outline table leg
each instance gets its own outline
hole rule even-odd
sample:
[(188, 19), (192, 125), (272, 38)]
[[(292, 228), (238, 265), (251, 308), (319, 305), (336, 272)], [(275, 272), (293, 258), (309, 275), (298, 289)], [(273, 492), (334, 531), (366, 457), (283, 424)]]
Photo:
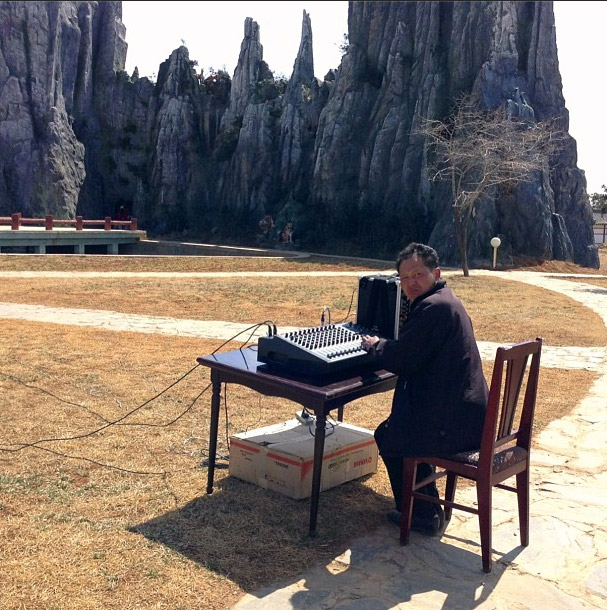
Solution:
[(212, 371), (211, 375), (212, 385), (211, 414), (209, 442), (208, 474), (207, 485), (207, 494), (212, 494), (213, 490), (214, 473), (215, 467), (217, 444), (218, 429), (220, 406), (220, 399), (221, 383), (219, 375), (216, 371)]
[(324, 452), (325, 435), (326, 419), (326, 415), (323, 413), (316, 416), (315, 433), (314, 458), (312, 484), (310, 514), (309, 534), (311, 538), (316, 536), (316, 526), (321, 484), (322, 464)]

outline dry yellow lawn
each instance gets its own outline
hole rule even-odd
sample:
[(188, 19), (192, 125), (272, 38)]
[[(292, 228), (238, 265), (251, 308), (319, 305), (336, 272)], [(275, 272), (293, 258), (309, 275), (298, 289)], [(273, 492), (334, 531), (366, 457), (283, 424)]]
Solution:
[[(304, 568), (325, 563), (348, 548), (352, 537), (381, 525), (391, 504), (388, 480), (381, 464), (377, 474), (322, 492), (316, 540), (308, 539), (309, 502), (293, 500), (229, 477), (226, 469), (217, 469), (215, 493), (205, 494), (210, 394), (208, 369), (196, 366), (196, 357), (212, 352), (224, 342), (92, 329), (0, 319), (0, 406), (2, 417), (0, 438), (0, 610), (34, 609), (57, 610), (121, 609), (220, 610), (231, 608), (244, 593), (283, 579), (295, 580)], [(322, 306), (330, 306), (335, 321), (347, 316), (357, 278), (196, 279), (3, 279), (2, 301), (100, 309), (176, 317), (254, 322), (272, 317), (278, 325), (318, 325)], [(560, 294), (497, 279), (455, 277), (447, 279), (470, 310), (479, 340), (511, 342), (542, 335), (547, 345), (605, 345), (605, 331), (597, 316)], [(255, 263), (268, 270), (375, 269), (383, 266), (326, 261), (289, 262), (264, 259), (125, 259), (118, 257), (1, 257), (0, 270), (35, 268), (85, 270), (255, 270)], [(230, 385), (220, 421), (219, 454), (227, 455), (229, 434), (291, 419), (297, 406), (280, 399), (263, 398), (245, 388)], [(585, 394), (595, 377), (593, 373), (542, 368), (536, 430), (571, 410)], [(345, 420), (372, 430), (388, 414), (391, 396), (387, 394), (359, 400), (346, 407)]]

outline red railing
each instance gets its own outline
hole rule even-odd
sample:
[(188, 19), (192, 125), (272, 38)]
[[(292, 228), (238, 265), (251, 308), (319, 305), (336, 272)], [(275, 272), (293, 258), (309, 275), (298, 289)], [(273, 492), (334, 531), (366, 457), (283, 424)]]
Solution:
[(73, 227), (77, 230), (82, 230), (86, 227), (103, 227), (104, 230), (120, 229), (133, 231), (137, 230), (137, 218), (132, 218), (125, 220), (119, 220), (106, 217), (101, 220), (84, 220), (82, 216), (76, 216), (76, 220), (62, 220), (54, 219), (53, 215), (47, 215), (43, 218), (23, 218), (21, 213), (14, 213), (9, 217), (0, 217), (0, 225), (10, 224), (12, 230), (19, 230), (21, 226), (27, 225), (36, 226), (44, 226), (46, 230), (52, 230), (56, 227)]

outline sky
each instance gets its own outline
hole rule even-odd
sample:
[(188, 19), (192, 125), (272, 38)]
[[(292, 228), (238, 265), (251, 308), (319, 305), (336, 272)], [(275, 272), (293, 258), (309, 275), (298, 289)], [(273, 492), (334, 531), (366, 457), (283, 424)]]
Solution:
[[(198, 62), (198, 67), (206, 73), (211, 69), (224, 70), (233, 77), (244, 35), (244, 23), (247, 16), (259, 23), (263, 58), (275, 75), (291, 76), (301, 37), (301, 29), (304, 9), (311, 17), (315, 74), (321, 80), (328, 70), (339, 66), (341, 59), (340, 47), (347, 32), (348, 1), (264, 1), (250, 2), (170, 1), (122, 1), (122, 8), (128, 48), (125, 68), (130, 75), (137, 65), (140, 75), (155, 78), (160, 64), (168, 58), (173, 50), (184, 44), (188, 48), (190, 59)], [(607, 81), (602, 74), (603, 59), (607, 53), (603, 40), (605, 24), (607, 20), (607, 2), (558, 0), (553, 2), (555, 17), (558, 56), (564, 96), (570, 119), (569, 133), (577, 141), (578, 167), (586, 173), (588, 194), (603, 192), (602, 185), (607, 183), (607, 164), (602, 161), (607, 139), (607, 120), (603, 119), (607, 87)]]

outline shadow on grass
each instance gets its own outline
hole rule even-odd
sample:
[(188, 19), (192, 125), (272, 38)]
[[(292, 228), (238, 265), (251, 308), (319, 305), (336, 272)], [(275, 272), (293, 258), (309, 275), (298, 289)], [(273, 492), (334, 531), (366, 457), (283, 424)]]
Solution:
[(394, 264), (393, 260), (381, 260), (357, 255), (322, 253), (313, 253), (302, 251), (297, 247), (272, 243), (249, 245), (225, 244), (214, 244), (192, 241), (175, 241), (158, 237), (124, 247), (123, 254), (139, 255), (144, 254), (152, 255), (234, 257), (267, 257), (280, 259), (285, 258), (294, 263), (300, 263), (324, 265), (341, 265), (345, 267), (364, 264), (367, 268), (380, 270), (391, 269)]
[(471, 609), (484, 604), (493, 592), (506, 568), (521, 552), (521, 546), (496, 559), (491, 574), (482, 573), (480, 551), (477, 542), (456, 537), (456, 531), (443, 533), (441, 537), (429, 538), (413, 532), (409, 546), (399, 546), (399, 529), (386, 522), (385, 514), (393, 501), (364, 486), (364, 479), (346, 483), (321, 493), (316, 538), (308, 537), (309, 500), (294, 500), (228, 476), (221, 481), (213, 494), (199, 497), (179, 509), (133, 527), (130, 531), (160, 544), (235, 583), (249, 594), (239, 602), (238, 608), (244, 610), (260, 610), (289, 602), (287, 607), (300, 610), (316, 607), (332, 607), (337, 603), (357, 600), (376, 610), (387, 610), (426, 594), (440, 601), (441, 610)]
[(348, 549), (352, 537), (371, 531), (385, 522), (385, 514), (391, 507), (392, 500), (376, 493), (364, 485), (365, 477), (322, 492), (320, 498), (316, 538), (309, 537), (310, 499), (295, 500), (229, 476), (215, 482), (215, 492), (210, 495), (203, 495), (176, 510), (130, 528), (130, 531), (167, 547), (202, 566), (225, 577), (248, 591), (268, 585), (279, 580), (290, 579), (312, 566), (325, 564)]
[(599, 295), (607, 295), (607, 288), (595, 287), (589, 288), (591, 287), (588, 287), (583, 289), (583, 291), (596, 294)]

